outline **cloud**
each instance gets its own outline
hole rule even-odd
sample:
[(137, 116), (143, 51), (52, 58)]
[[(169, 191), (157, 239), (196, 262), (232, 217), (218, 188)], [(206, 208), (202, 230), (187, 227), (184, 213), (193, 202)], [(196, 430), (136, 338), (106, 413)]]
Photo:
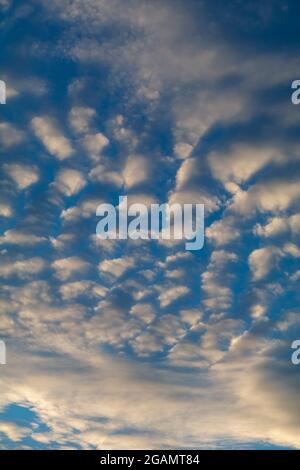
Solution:
[(277, 262), (282, 255), (282, 251), (276, 247), (270, 246), (268, 247), (260, 248), (253, 251), (249, 256), (249, 263), (252, 273), (254, 280), (262, 280), (268, 275), (270, 271), (276, 267)]
[(90, 125), (92, 120), (96, 115), (96, 110), (92, 108), (88, 107), (79, 106), (75, 106), (70, 110), (69, 117), (69, 121), (70, 125), (75, 132), (81, 134), (86, 134), (90, 129)]
[(153, 306), (149, 303), (138, 303), (133, 306), (130, 311), (131, 314), (137, 317), (147, 324), (150, 324), (154, 319), (156, 315), (156, 313)]
[(107, 292), (107, 288), (101, 285), (91, 281), (74, 281), (76, 282), (71, 282), (61, 285), (59, 289), (63, 299), (68, 300), (72, 300), (77, 298), (77, 297), (82, 295), (98, 297), (104, 297)]
[(80, 171), (72, 169), (61, 169), (56, 176), (55, 183), (55, 187), (62, 193), (67, 196), (71, 196), (76, 194), (84, 188), (86, 184), (86, 180), (84, 176)]
[(300, 231), (300, 214), (294, 214), (294, 215), (287, 217), (282, 216), (282, 217), (277, 216), (269, 218), (265, 225), (260, 224), (256, 224), (254, 228), (254, 232), (255, 234), (264, 238), (274, 237), (286, 234), (290, 231), (293, 235), (297, 235)]
[(181, 204), (204, 204), (205, 208), (205, 213), (213, 212), (219, 208), (219, 202), (218, 197), (205, 191), (201, 190), (193, 190), (186, 189), (178, 191), (170, 192), (168, 202), (170, 205), (178, 203)]
[(142, 156), (138, 155), (133, 155), (128, 157), (124, 168), (122, 174), (124, 181), (124, 183), (127, 188), (131, 188), (137, 185), (146, 181), (150, 176), (150, 168), (148, 159)]
[(300, 257), (300, 248), (296, 245), (293, 243), (286, 243), (283, 247), (283, 252), (286, 254), (296, 258)]
[(0, 125), (0, 135), (2, 144), (5, 148), (9, 148), (18, 145), (24, 141), (25, 137), (25, 136), (24, 132), (16, 128), (12, 125), (9, 123), (5, 122), (1, 122)]
[(38, 274), (43, 270), (44, 270), (46, 266), (46, 262), (42, 258), (38, 257), (28, 258), (23, 260), (9, 261), (3, 261), (0, 267), (0, 274), (5, 278), (13, 277), (14, 276), (19, 277), (23, 279), (29, 278), (33, 275)]
[(71, 233), (63, 233), (61, 234), (55, 238), (56, 237), (51, 237), (49, 238), (50, 242), (55, 249), (62, 250), (66, 248), (72, 241), (74, 241), (75, 236)]
[(227, 216), (215, 221), (208, 227), (206, 229), (205, 233), (208, 240), (213, 242), (217, 246), (223, 246), (228, 244), (240, 238), (242, 228), (237, 226), (236, 221), (234, 217)]
[(184, 161), (180, 167), (176, 175), (176, 189), (179, 190), (183, 189), (189, 181), (195, 174), (198, 170), (197, 169), (197, 160), (193, 158)]
[(35, 183), (39, 180), (39, 171), (36, 165), (32, 165), (10, 164), (4, 164), (4, 168), (6, 172), (14, 181), (17, 185), (18, 189), (22, 190), (30, 186)]
[(185, 286), (173, 286), (175, 287), (162, 286), (160, 289), (159, 299), (161, 307), (166, 307), (176, 300), (186, 295), (190, 292), (189, 288)]
[(49, 153), (54, 156), (59, 160), (63, 160), (71, 156), (73, 152), (72, 146), (69, 140), (62, 134), (54, 120), (44, 116), (45, 117), (34, 117), (31, 122), (31, 125), (36, 136), (41, 140), (43, 144), (46, 148)]
[(99, 132), (98, 133), (85, 135), (82, 141), (82, 144), (85, 149), (92, 158), (97, 161), (100, 157), (101, 152), (109, 143), (109, 141), (105, 135)]
[(133, 267), (135, 265), (135, 261), (134, 259), (127, 256), (122, 257), (113, 259), (107, 259), (99, 263), (98, 267), (100, 272), (107, 273), (112, 275), (115, 277), (121, 277), (128, 269)]
[(231, 286), (233, 279), (234, 279), (232, 275), (225, 276), (225, 273), (228, 272), (228, 267), (238, 261), (238, 258), (236, 254), (232, 252), (224, 250), (214, 250), (211, 255), (209, 263), (206, 270), (201, 275), (201, 279), (202, 291), (204, 292), (205, 296), (203, 303), (207, 308), (213, 310), (214, 312), (227, 310), (231, 306), (233, 294)]
[(76, 275), (81, 275), (86, 272), (89, 268), (89, 263), (77, 256), (70, 256), (72, 257), (62, 258), (54, 261), (51, 265), (55, 272), (55, 276), (61, 280), (65, 280)]
[(185, 142), (178, 142), (174, 147), (174, 152), (177, 157), (181, 159), (185, 159), (189, 157), (193, 149), (193, 146)]
[(19, 231), (11, 229), (4, 232), (4, 233), (0, 238), (0, 244), (7, 244), (28, 245), (33, 245), (47, 240), (43, 237), (40, 237), (35, 235), (26, 233)]
[(292, 203), (298, 200), (300, 196), (300, 186), (298, 182), (291, 182), (281, 179), (276, 181), (268, 180), (263, 183), (259, 183), (255, 184), (248, 189), (248, 191), (241, 190), (236, 193), (231, 204), (230, 209), (234, 212), (242, 214), (250, 214), (255, 213), (255, 211), (265, 212), (272, 211), (282, 211), (288, 209)]
[(9, 440), (16, 441), (16, 442), (21, 440), (27, 435), (31, 433), (32, 431), (31, 429), (23, 426), (18, 425), (12, 422), (6, 421), (2, 421), (0, 424), (0, 433), (2, 433), (6, 435)]
[(123, 176), (117, 171), (112, 170), (108, 168), (103, 164), (99, 164), (90, 171), (89, 175), (92, 180), (100, 182), (104, 184), (109, 184), (113, 185), (117, 187), (121, 187), (124, 183)]
[(264, 147), (261, 148), (237, 144), (227, 152), (222, 151), (218, 152), (214, 151), (209, 156), (209, 162), (214, 176), (225, 184), (232, 181), (232, 182), (241, 183), (246, 181), (255, 173), (266, 165), (270, 161), (274, 162), (282, 161), (282, 156), (278, 157), (278, 151), (272, 148)]
[(75, 206), (73, 206), (63, 210), (60, 217), (64, 220), (68, 222), (71, 221), (76, 221), (82, 218), (86, 219), (91, 217), (91, 216), (96, 214), (96, 210), (98, 206), (102, 201), (103, 200), (90, 199), (88, 199), (83, 201), (79, 204)]
[(13, 215), (13, 211), (10, 205), (11, 204), (5, 203), (0, 203), (0, 216), (5, 217), (11, 217)]

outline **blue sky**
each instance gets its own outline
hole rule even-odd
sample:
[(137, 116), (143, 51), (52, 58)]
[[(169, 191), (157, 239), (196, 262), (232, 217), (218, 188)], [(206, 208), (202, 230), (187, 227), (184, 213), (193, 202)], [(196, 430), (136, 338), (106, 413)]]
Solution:
[[(300, 337), (299, 307), (300, 153), (299, 124), (300, 108), (291, 103), (291, 82), (299, 77), (299, 2), (286, 0), (262, 1), (127, 0), (21, 1), (0, 0), (1, 77), (7, 84), (7, 104), (0, 107), (1, 170), (0, 211), (1, 339), (7, 343), (7, 364), (0, 366), (1, 382), (0, 411), (0, 444), (2, 448), (136, 449), (141, 448), (299, 448), (299, 368), (291, 363), (291, 342)], [(97, 205), (103, 202), (116, 204), (120, 195), (127, 195), (130, 202), (155, 203), (205, 203), (205, 246), (199, 252), (187, 252), (181, 242), (99, 240), (95, 236)]]

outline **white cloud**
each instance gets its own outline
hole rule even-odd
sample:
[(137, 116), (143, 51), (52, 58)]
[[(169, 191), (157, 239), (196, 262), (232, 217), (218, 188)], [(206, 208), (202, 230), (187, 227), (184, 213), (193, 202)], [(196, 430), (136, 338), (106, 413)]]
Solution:
[(83, 218), (88, 218), (96, 214), (96, 210), (99, 204), (104, 201), (100, 200), (90, 199), (91, 200), (86, 200), (80, 203), (79, 205), (71, 207), (68, 208), (63, 210), (60, 217), (66, 221), (74, 221), (78, 220), (82, 217)]
[(23, 260), (9, 261), (5, 261), (1, 263), (0, 268), (0, 274), (6, 278), (10, 277), (15, 276), (26, 279), (32, 275), (40, 273), (46, 266), (45, 262), (42, 258), (38, 257), (28, 258)]
[(232, 252), (223, 250), (214, 250), (211, 255), (209, 263), (206, 270), (201, 274), (202, 288), (205, 295), (203, 302), (207, 308), (212, 309), (216, 312), (220, 310), (223, 311), (229, 308), (232, 302), (232, 294), (231, 283), (233, 278), (231, 274), (224, 275), (228, 272), (230, 264), (238, 262), (238, 258), (236, 254)]
[(82, 143), (84, 147), (88, 153), (94, 160), (98, 160), (100, 156), (101, 152), (109, 143), (109, 141), (105, 135), (99, 132), (95, 134), (89, 134), (85, 135), (82, 141)]
[(81, 275), (86, 272), (89, 268), (90, 264), (77, 256), (70, 256), (72, 257), (62, 258), (54, 261), (51, 265), (55, 272), (55, 276), (61, 280), (65, 280), (77, 274)]
[(260, 248), (253, 251), (249, 256), (249, 264), (254, 280), (261, 280), (265, 278), (273, 268), (275, 268), (278, 260), (282, 255), (282, 251), (276, 247), (270, 246), (268, 247)]
[(6, 421), (1, 421), (0, 426), (0, 433), (4, 433), (7, 437), (9, 439), (17, 442), (24, 438), (27, 435), (32, 433), (32, 429), (22, 426), (16, 424), (12, 422)]
[(38, 243), (48, 240), (46, 238), (26, 233), (12, 229), (4, 232), (4, 233), (0, 238), (0, 244), (7, 244), (28, 245), (34, 245)]
[(74, 281), (76, 282), (71, 282), (63, 284), (60, 286), (59, 290), (64, 300), (72, 300), (77, 298), (78, 296), (83, 295), (95, 297), (104, 297), (109, 289), (96, 283), (91, 281)]
[(242, 214), (250, 214), (258, 210), (263, 212), (272, 211), (283, 211), (290, 207), (290, 205), (300, 197), (300, 186), (299, 182), (293, 182), (281, 180), (275, 181), (267, 181), (263, 183), (258, 183), (252, 186), (246, 191), (241, 190), (236, 193), (233, 199), (233, 202), (229, 209)]
[(13, 211), (11, 207), (8, 203), (0, 203), (0, 216), (5, 217), (11, 217), (13, 215)]
[(283, 252), (288, 255), (291, 255), (292, 257), (299, 258), (300, 256), (300, 248), (296, 245), (293, 243), (285, 243), (283, 247)]
[(4, 168), (7, 174), (14, 180), (17, 185), (18, 189), (22, 190), (30, 186), (35, 183), (39, 180), (39, 172), (38, 168), (34, 165), (30, 166), (31, 165), (11, 164), (4, 164)]
[(175, 203), (184, 204), (196, 204), (196, 203), (205, 205), (205, 213), (209, 213), (214, 211), (218, 209), (220, 203), (217, 197), (204, 191), (200, 190), (195, 190), (183, 189), (185, 190), (175, 191), (170, 193), (168, 203), (171, 205)]
[(1, 122), (3, 123), (0, 123), (0, 136), (2, 145), (7, 148), (17, 145), (24, 141), (25, 135), (21, 130), (17, 129), (10, 124), (5, 122)]
[(277, 216), (269, 218), (265, 225), (260, 224), (256, 224), (254, 231), (255, 234), (265, 238), (272, 237), (276, 237), (276, 236), (285, 234), (290, 230), (292, 234), (297, 235), (300, 231), (300, 214), (295, 214), (288, 217), (281, 217)]
[(91, 170), (89, 174), (90, 178), (94, 181), (98, 181), (102, 183), (111, 184), (120, 187), (122, 186), (124, 181), (122, 176), (118, 171), (114, 171), (109, 169), (104, 165), (103, 164), (99, 164)]
[(224, 217), (223, 219), (217, 220), (207, 227), (205, 232), (207, 239), (213, 242), (217, 246), (222, 246), (232, 242), (237, 239), (241, 236), (241, 228), (236, 227), (236, 220), (232, 217)]
[(138, 317), (140, 319), (147, 324), (150, 324), (154, 319), (156, 315), (156, 313), (153, 306), (149, 303), (138, 303), (133, 306), (130, 311), (131, 314)]
[(135, 264), (135, 260), (132, 258), (128, 256), (124, 256), (124, 257), (112, 259), (108, 259), (103, 261), (99, 263), (98, 267), (100, 272), (111, 274), (116, 277), (119, 277), (123, 275), (128, 269), (133, 267)]
[(146, 181), (150, 176), (150, 168), (148, 160), (144, 157), (139, 155), (133, 155), (128, 157), (124, 168), (122, 173), (124, 181), (126, 187), (129, 188)]
[(193, 146), (185, 142), (180, 142), (176, 144), (174, 148), (174, 152), (177, 157), (181, 159), (185, 159), (189, 157), (193, 149)]
[(88, 132), (90, 128), (90, 124), (92, 119), (96, 116), (96, 112), (93, 108), (87, 107), (74, 106), (71, 110), (69, 114), (69, 119), (70, 125), (75, 132), (84, 134)]
[(51, 243), (54, 248), (60, 250), (65, 249), (67, 245), (71, 245), (70, 244), (75, 237), (74, 238), (74, 234), (70, 233), (63, 233), (56, 237), (51, 237), (49, 238)]
[(180, 190), (185, 187), (190, 180), (193, 176), (198, 173), (197, 162), (198, 161), (194, 158), (189, 158), (191, 159), (184, 160), (179, 169), (176, 176), (176, 190)]
[(176, 286), (172, 287), (166, 286), (162, 286), (160, 289), (159, 299), (161, 307), (166, 307), (175, 301), (182, 297), (186, 295), (190, 292), (189, 288), (185, 286)]
[(260, 318), (264, 315), (266, 310), (266, 306), (261, 304), (255, 304), (250, 308), (251, 316), (255, 319)]
[(224, 183), (233, 182), (240, 183), (245, 181), (272, 160), (273, 161), (278, 161), (283, 159), (278, 157), (277, 158), (277, 153), (274, 149), (266, 147), (261, 148), (242, 145), (239, 144), (230, 149), (228, 152), (212, 152), (209, 156), (209, 162), (214, 176)]
[(67, 196), (71, 196), (76, 194), (82, 190), (86, 184), (86, 181), (84, 176), (80, 171), (72, 169), (61, 169), (58, 173), (55, 180), (55, 185), (59, 191)]
[(50, 154), (54, 156), (59, 160), (63, 160), (71, 156), (73, 152), (72, 146), (70, 142), (63, 134), (59, 129), (57, 125), (54, 120), (44, 116), (45, 117), (36, 117), (32, 119), (31, 124), (35, 134), (42, 142)]

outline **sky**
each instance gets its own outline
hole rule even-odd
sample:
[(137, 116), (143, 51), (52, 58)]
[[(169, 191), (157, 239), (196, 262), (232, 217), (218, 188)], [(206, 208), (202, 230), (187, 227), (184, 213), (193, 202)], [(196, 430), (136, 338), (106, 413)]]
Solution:
[[(300, 166), (299, 107), (291, 103), (291, 82), (300, 78), (299, 2), (290, 0), (203, 0), (28, 0), (0, 0), (1, 79), (7, 83), (7, 103), (0, 106), (1, 175), (0, 182), (0, 251), (1, 258), (0, 339), (6, 343), (7, 364), (0, 366), (0, 449), (291, 449), (300, 447), (300, 367), (291, 363), (291, 343), (300, 338), (299, 296)], [(104, 202), (116, 205), (123, 194), (132, 203), (200, 203), (205, 205), (205, 242), (202, 250), (188, 252), (181, 241), (128, 240), (102, 240), (96, 237), (96, 206)]]

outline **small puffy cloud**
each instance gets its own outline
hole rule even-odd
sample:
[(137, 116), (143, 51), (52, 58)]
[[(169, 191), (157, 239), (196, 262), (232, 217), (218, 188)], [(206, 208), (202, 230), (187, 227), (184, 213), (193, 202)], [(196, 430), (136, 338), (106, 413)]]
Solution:
[(96, 113), (97, 112), (93, 109), (88, 107), (83, 107), (77, 106), (72, 108), (69, 114), (69, 122), (72, 129), (77, 133), (83, 134), (88, 132), (90, 127), (90, 123), (93, 118), (95, 117)]
[(227, 217), (222, 219), (221, 219), (214, 222), (206, 229), (205, 233), (208, 240), (213, 242), (217, 246), (222, 246), (232, 242), (240, 237), (240, 229), (236, 225), (235, 219), (232, 217)]
[(254, 233), (259, 236), (266, 238), (283, 234), (288, 231), (288, 226), (287, 219), (283, 217), (273, 217), (268, 220), (267, 224), (263, 225), (261, 224), (257, 224), (254, 228)]
[(233, 203), (231, 204), (230, 209), (237, 213), (246, 214), (250, 214), (258, 210), (263, 212), (272, 211), (282, 211), (287, 209), (295, 201), (299, 199), (300, 195), (300, 186), (299, 182), (293, 182), (281, 180), (274, 181), (267, 181), (263, 183), (254, 184), (248, 191), (243, 191), (241, 190), (236, 193), (233, 199)]
[(253, 278), (255, 280), (260, 280), (264, 279), (275, 266), (280, 256), (282, 256), (282, 251), (276, 247), (270, 246), (268, 247), (260, 248), (253, 251), (252, 252), (249, 257), (249, 265), (252, 272)]
[(261, 304), (255, 304), (251, 307), (250, 311), (252, 318), (257, 319), (257, 318), (261, 318), (264, 314), (266, 310), (266, 306)]
[(192, 257), (191, 253), (190, 252), (186, 252), (178, 251), (176, 254), (172, 255), (168, 255), (166, 258), (166, 262), (168, 263), (172, 263), (182, 261), (191, 261)]
[(8, 81), (9, 83), (7, 89), (7, 97), (12, 98), (19, 97), (25, 94), (31, 95), (37, 97), (41, 97), (45, 95), (48, 91), (48, 87), (46, 82), (38, 77), (30, 75), (28, 76), (24, 77), (9, 77)]
[[(6, 435), (9, 440), (16, 441), (16, 442), (22, 440), (27, 434), (31, 434), (32, 433), (32, 429), (17, 425), (17, 424), (11, 422), (5, 421), (1, 421), (0, 426), (0, 433), (2, 433)], [(1, 2), (0, 5), (1, 7)]]
[(154, 319), (156, 315), (155, 311), (153, 307), (150, 303), (138, 303), (133, 306), (130, 311), (131, 314), (137, 317), (147, 324), (150, 324)]
[(189, 144), (184, 142), (179, 142), (181, 143), (177, 143), (174, 148), (174, 152), (177, 157), (181, 159), (185, 159), (189, 157), (193, 149), (193, 146)]
[(63, 160), (69, 157), (73, 153), (73, 149), (71, 144), (69, 140), (65, 137), (59, 129), (55, 122), (51, 119), (47, 117), (34, 117), (31, 122), (32, 127), (35, 134), (41, 141), (51, 155), (55, 156), (58, 160)]
[(180, 311), (180, 317), (183, 323), (187, 323), (191, 327), (197, 324), (201, 319), (203, 315), (204, 314), (197, 309), (185, 309)]
[[(175, 203), (184, 204), (205, 204), (205, 212), (208, 213), (215, 211), (219, 208), (219, 201), (217, 197), (212, 195), (206, 192), (199, 190), (199, 191), (184, 189), (185, 190), (175, 191), (170, 193), (168, 203), (171, 205)], [(188, 160), (184, 162), (185, 164)]]
[(264, 225), (260, 224), (256, 224), (254, 229), (254, 233), (259, 236), (266, 238), (279, 236), (291, 231), (291, 233), (295, 235), (300, 233), (300, 214), (295, 214), (288, 217), (281, 217), (277, 216), (268, 219), (267, 223)]
[(164, 346), (161, 341), (161, 337), (157, 336), (151, 332), (146, 332), (137, 336), (131, 343), (132, 348), (137, 355), (141, 357), (145, 357), (149, 356), (154, 353), (161, 352), (164, 350)]
[(82, 143), (85, 149), (92, 158), (96, 160), (99, 158), (101, 152), (109, 143), (109, 141), (105, 135), (99, 132), (95, 134), (89, 134), (84, 137), (82, 141)]
[(128, 269), (134, 267), (135, 263), (134, 259), (128, 256), (112, 259), (108, 259), (103, 261), (98, 265), (99, 271), (103, 273), (107, 273), (112, 275), (115, 277), (119, 277), (123, 275)]
[(55, 185), (59, 191), (67, 196), (71, 196), (78, 193), (86, 185), (86, 181), (84, 175), (80, 171), (72, 169), (63, 169), (58, 172), (55, 181)]
[(108, 169), (105, 165), (101, 164), (99, 164), (91, 170), (89, 174), (90, 178), (94, 181), (98, 181), (102, 183), (111, 184), (120, 187), (123, 185), (123, 178), (121, 174), (119, 172)]
[(213, 175), (218, 179), (224, 183), (233, 182), (240, 183), (246, 180), (269, 162), (274, 160), (274, 156), (276, 156), (276, 152), (271, 148), (260, 148), (242, 145), (237, 145), (228, 152), (214, 152), (210, 154), (209, 161)]
[(201, 276), (202, 284), (202, 290), (206, 297), (204, 300), (204, 305), (208, 308), (222, 311), (228, 309), (231, 305), (233, 293), (231, 287), (232, 276), (224, 273), (227, 273), (229, 269), (229, 264), (237, 262), (238, 258), (236, 254), (232, 252), (223, 250), (216, 250), (211, 253), (210, 261), (205, 272), (203, 272)]
[(13, 215), (13, 211), (10, 205), (6, 203), (0, 203), (0, 216), (3, 217), (11, 217)]
[(159, 298), (160, 303), (161, 307), (166, 307), (176, 300), (186, 295), (190, 292), (189, 288), (185, 286), (175, 286), (173, 287), (163, 286), (160, 293)]
[(30, 186), (35, 183), (39, 180), (39, 171), (37, 167), (33, 165), (32, 166), (28, 165), (14, 164), (4, 164), (4, 169), (8, 175), (12, 178), (17, 185), (18, 189), (22, 190)]
[(25, 136), (22, 130), (17, 129), (10, 124), (5, 122), (1, 122), (3, 123), (0, 123), (0, 137), (1, 143), (4, 147), (8, 148), (19, 144), (23, 141)]
[(71, 233), (63, 233), (56, 237), (50, 237), (50, 241), (52, 245), (55, 249), (61, 250), (65, 248), (67, 244), (70, 245), (70, 244), (74, 238), (74, 235)]
[(78, 274), (82, 274), (86, 272), (89, 268), (90, 264), (77, 256), (72, 256), (70, 257), (64, 258), (56, 260), (51, 264), (52, 269), (54, 269), (56, 277), (61, 280), (65, 280), (68, 279), (74, 275)]
[(185, 270), (181, 269), (173, 269), (171, 270), (166, 270), (165, 272), (165, 276), (170, 279), (184, 279), (185, 275)]
[(133, 155), (128, 157), (124, 168), (122, 173), (124, 181), (125, 187), (130, 188), (145, 181), (149, 178), (149, 171), (150, 169), (148, 160), (144, 157), (139, 155)]
[(180, 190), (186, 186), (186, 185), (195, 174), (198, 170), (197, 169), (197, 160), (194, 158), (184, 160), (177, 172), (176, 179), (176, 190)]
[(283, 252), (286, 254), (291, 256), (295, 258), (299, 258), (300, 256), (300, 250), (298, 246), (293, 243), (286, 243), (283, 248)]
[(64, 300), (71, 300), (75, 299), (79, 296), (84, 295), (96, 297), (104, 297), (106, 294), (108, 289), (105, 287), (98, 284), (94, 282), (85, 280), (86, 281), (78, 281), (66, 283), (60, 286), (59, 290)]
[(0, 274), (5, 278), (16, 276), (17, 277), (26, 279), (32, 275), (40, 273), (46, 266), (45, 262), (42, 258), (38, 257), (33, 257), (35, 258), (30, 258), (22, 260), (10, 261), (5, 261), (1, 263), (0, 268)]
[(101, 202), (100, 200), (90, 199), (91, 200), (86, 200), (80, 203), (79, 205), (71, 207), (62, 211), (61, 216), (61, 218), (65, 220), (66, 221), (73, 221), (77, 220), (82, 217), (83, 218), (89, 218), (91, 215), (96, 213), (96, 210), (98, 206)]
[(46, 238), (34, 235), (11, 229), (4, 232), (4, 233), (0, 238), (0, 244), (6, 244), (27, 245), (34, 245), (41, 242), (46, 241)]

